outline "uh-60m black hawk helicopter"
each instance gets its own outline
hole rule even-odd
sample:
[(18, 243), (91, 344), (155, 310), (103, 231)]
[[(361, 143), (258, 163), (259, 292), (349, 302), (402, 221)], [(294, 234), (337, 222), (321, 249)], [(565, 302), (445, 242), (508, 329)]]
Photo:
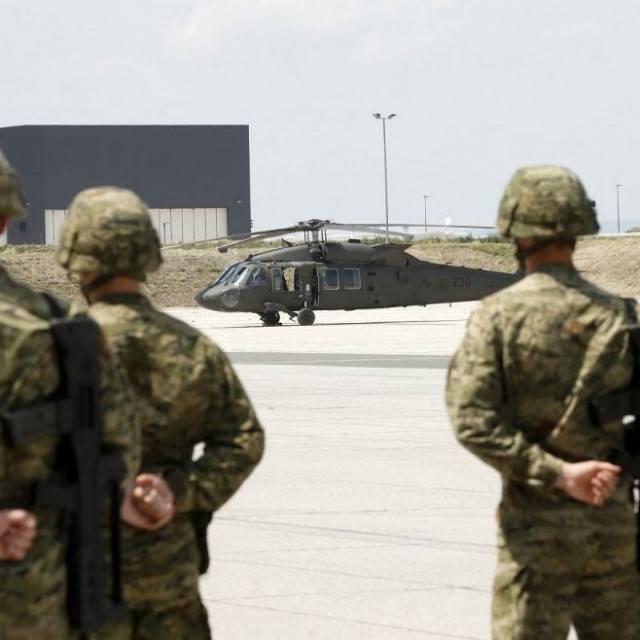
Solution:
[[(316, 310), (348, 310), (434, 304), (476, 300), (512, 284), (520, 275), (454, 266), (423, 261), (405, 252), (412, 244), (364, 244), (353, 238), (345, 242), (328, 241), (326, 230), (354, 231), (383, 234), (386, 230), (368, 225), (348, 225), (313, 219), (287, 228), (243, 234), (241, 239), (219, 247), (219, 251), (225, 253), (229, 248), (257, 240), (304, 232), (304, 242), (262, 252), (230, 266), (214, 281), (197, 294), (196, 301), (201, 306), (212, 310), (230, 312), (253, 312), (259, 315), (264, 325), (271, 326), (279, 325), (281, 314), (287, 314), (301, 325), (313, 325)], [(409, 240), (414, 236), (391, 230), (393, 235)]]

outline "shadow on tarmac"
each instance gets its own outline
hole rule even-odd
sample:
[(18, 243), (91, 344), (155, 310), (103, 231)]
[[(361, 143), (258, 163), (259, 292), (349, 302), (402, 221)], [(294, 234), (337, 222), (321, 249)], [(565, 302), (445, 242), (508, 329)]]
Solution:
[[(417, 320), (395, 321), (348, 322), (317, 322), (312, 326), (356, 326), (379, 325), (401, 325), (418, 324), (431, 325), (450, 326), (462, 322), (466, 322), (468, 318), (458, 318), (460, 319), (434, 320)], [(258, 323), (255, 325), (236, 325), (222, 326), (216, 325), (215, 329), (254, 329), (258, 328), (271, 329), (279, 327), (300, 327), (296, 320), (290, 322), (280, 323), (274, 326), (266, 326)], [(214, 328), (205, 326), (204, 328)]]

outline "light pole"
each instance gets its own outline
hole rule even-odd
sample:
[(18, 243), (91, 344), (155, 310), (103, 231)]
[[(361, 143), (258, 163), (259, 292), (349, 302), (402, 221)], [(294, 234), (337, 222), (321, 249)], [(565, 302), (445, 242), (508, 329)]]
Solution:
[(386, 137), (386, 121), (394, 118), (397, 114), (392, 113), (387, 116), (383, 116), (379, 113), (373, 113), (373, 117), (382, 121), (383, 129), (383, 140), (384, 162), (384, 172), (385, 194), (385, 204), (386, 226), (386, 242), (389, 243), (389, 225), (388, 202), (388, 190), (387, 167)]
[(424, 217), (425, 237), (427, 233), (427, 201), (430, 197), (429, 195), (425, 195), (423, 196), (424, 200)]
[(619, 188), (623, 186), (622, 184), (616, 184), (617, 209), (617, 229), (618, 235), (620, 232), (620, 205), (619, 192)]

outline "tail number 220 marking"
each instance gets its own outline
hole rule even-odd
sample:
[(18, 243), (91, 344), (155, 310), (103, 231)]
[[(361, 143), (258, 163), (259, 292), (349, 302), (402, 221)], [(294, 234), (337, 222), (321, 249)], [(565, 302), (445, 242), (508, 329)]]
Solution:
[(467, 288), (471, 286), (471, 281), (470, 277), (453, 277), (453, 285), (451, 285), (455, 288)]

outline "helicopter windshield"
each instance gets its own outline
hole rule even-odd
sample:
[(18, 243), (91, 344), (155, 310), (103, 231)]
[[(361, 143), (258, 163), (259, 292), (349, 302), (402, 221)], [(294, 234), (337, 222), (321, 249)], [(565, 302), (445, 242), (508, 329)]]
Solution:
[(228, 278), (238, 265), (236, 264), (235, 264), (228, 267), (227, 268), (214, 283), (215, 284), (224, 284), (228, 279)]
[(230, 284), (236, 285), (240, 284), (246, 274), (248, 269), (248, 265), (239, 265), (237, 269), (234, 272), (232, 276), (229, 281)]
[(246, 272), (247, 270), (247, 265), (242, 263), (238, 263), (233, 265), (226, 269), (217, 281), (216, 284), (220, 285), (223, 284), (238, 284)]

